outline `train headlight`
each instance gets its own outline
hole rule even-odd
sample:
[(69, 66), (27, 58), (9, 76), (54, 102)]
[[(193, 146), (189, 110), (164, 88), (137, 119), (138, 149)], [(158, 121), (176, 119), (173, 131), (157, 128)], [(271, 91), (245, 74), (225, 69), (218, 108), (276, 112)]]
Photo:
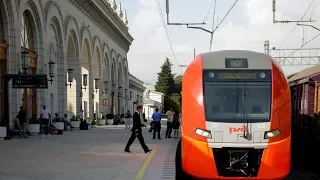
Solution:
[(204, 137), (212, 139), (210, 138), (212, 138), (211, 133), (210, 131), (200, 129), (196, 129), (195, 133), (199, 135)]
[(263, 73), (260, 73), (260, 78), (263, 78), (261, 79), (265, 78), (266, 74), (265, 76), (265, 73), (261, 72)]
[(265, 132), (264, 139), (267, 139), (272, 138), (276, 136), (280, 135), (280, 129), (278, 129), (274, 130)]

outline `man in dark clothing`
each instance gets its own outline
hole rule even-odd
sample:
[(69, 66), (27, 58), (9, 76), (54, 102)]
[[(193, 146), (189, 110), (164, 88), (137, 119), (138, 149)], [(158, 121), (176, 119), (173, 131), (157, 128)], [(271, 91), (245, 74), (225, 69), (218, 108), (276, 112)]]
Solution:
[(20, 106), (20, 111), (18, 113), (17, 117), (19, 120), (19, 125), (20, 137), (22, 137), (22, 129), (23, 131), (23, 136), (24, 138), (28, 138), (26, 134), (27, 128), (27, 122), (26, 113), (23, 108), (23, 106)]
[(130, 139), (129, 139), (124, 151), (130, 153), (131, 153), (130, 148), (131, 144), (133, 143), (136, 138), (137, 137), (145, 153), (147, 153), (151, 151), (145, 143), (144, 140), (142, 133), (142, 127), (146, 126), (145, 125), (141, 123), (140, 113), (142, 113), (143, 105), (142, 107), (141, 105), (137, 107), (137, 113), (136, 111), (133, 115), (133, 126), (131, 130), (132, 132)]

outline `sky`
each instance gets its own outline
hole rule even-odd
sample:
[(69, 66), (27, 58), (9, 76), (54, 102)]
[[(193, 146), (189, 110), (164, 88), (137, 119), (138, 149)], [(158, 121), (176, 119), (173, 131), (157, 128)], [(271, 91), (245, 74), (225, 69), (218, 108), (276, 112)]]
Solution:
[[(200, 30), (187, 28), (184, 26), (170, 26), (164, 25), (159, 12), (157, 4), (157, 0), (122, 0), (121, 3), (123, 8), (127, 9), (129, 24), (129, 33), (133, 36), (134, 40), (130, 48), (128, 55), (129, 70), (131, 74), (148, 84), (155, 84), (157, 80), (157, 74), (166, 57), (170, 59), (173, 65), (172, 69), (176, 75), (183, 74), (186, 68), (177, 65), (188, 65), (193, 59), (193, 52), (195, 47), (196, 55), (209, 51), (210, 34)], [(279, 23), (273, 24), (272, 0), (239, 0), (233, 9), (215, 32), (213, 38), (212, 51), (232, 49), (243, 50), (251, 50), (259, 52), (264, 52), (264, 40), (270, 40), (270, 47), (290, 49), (288, 48), (296, 49), (301, 47), (303, 42), (307, 42), (320, 32), (310, 27), (297, 26), (293, 32), (281, 47), (280, 46), (295, 26), (297, 23), (289, 23), (285, 24)], [(215, 0), (170, 0), (170, 22), (199, 23), (205, 20), (206, 24), (201, 27), (211, 30), (213, 19), (213, 8), (209, 11)], [(300, 20), (305, 13), (312, 1), (315, 1), (305, 15), (304, 20), (316, 20), (307, 24), (320, 28), (320, 0), (282, 0), (278, 0), (276, 6), (276, 20), (290, 20), (295, 21)], [(217, 26), (235, 1), (236, 0), (217, 0), (214, 28)], [(290, 74), (300, 71), (310, 66), (293, 65), (295, 66), (282, 66), (285, 73)], [(320, 48), (320, 36), (304, 46), (304, 48)], [(290, 55), (292, 51), (271, 51), (271, 55), (275, 57)], [(159, 0), (164, 19), (166, 24), (166, 11), (165, 0)], [(166, 34), (165, 28), (167, 29), (172, 48), (172, 50)], [(300, 55), (299, 50), (294, 56)], [(311, 52), (307, 51), (305, 53), (309, 54)]]

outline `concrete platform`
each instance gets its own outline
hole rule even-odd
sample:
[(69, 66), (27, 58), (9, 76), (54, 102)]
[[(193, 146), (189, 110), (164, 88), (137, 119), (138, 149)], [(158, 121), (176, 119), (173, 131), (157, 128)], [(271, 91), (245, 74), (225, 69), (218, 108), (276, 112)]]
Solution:
[(0, 180), (94, 180), (127, 180), (142, 179), (147, 166), (146, 161), (152, 154), (155, 155), (161, 151), (167, 149), (174, 140), (172, 139), (153, 140), (151, 133), (147, 132), (147, 128), (144, 129), (144, 135), (147, 145), (156, 151), (145, 155), (137, 139), (131, 147), (132, 154), (128, 154), (123, 152), (126, 143), (131, 134), (129, 130), (125, 130), (123, 125), (117, 126), (109, 126), (93, 128), (86, 131), (74, 130), (76, 131), (66, 132), (62, 135), (55, 135), (50, 137), (41, 138), (41, 136), (31, 136), (27, 139), (19, 138), (14, 138), (8, 141), (0, 141)]
[[(125, 130), (123, 125), (117, 126), (108, 126), (93, 128), (86, 131), (74, 130), (76, 131), (66, 132), (62, 135), (55, 135), (50, 138), (46, 136), (43, 140), (40, 136), (34, 136), (27, 139), (16, 138), (8, 141), (0, 141), (0, 180), (165, 180), (174, 180), (175, 172), (175, 150), (178, 139), (165, 139), (164, 134), (165, 128), (162, 129), (162, 140), (152, 140), (152, 133), (148, 133), (148, 128), (144, 128), (144, 134), (145, 140), (148, 146), (154, 150), (150, 153), (145, 155), (137, 139), (131, 148), (132, 154), (128, 154), (123, 152), (126, 143), (131, 133), (129, 130)], [(289, 179), (316, 179), (320, 178), (315, 175), (294, 171)]]

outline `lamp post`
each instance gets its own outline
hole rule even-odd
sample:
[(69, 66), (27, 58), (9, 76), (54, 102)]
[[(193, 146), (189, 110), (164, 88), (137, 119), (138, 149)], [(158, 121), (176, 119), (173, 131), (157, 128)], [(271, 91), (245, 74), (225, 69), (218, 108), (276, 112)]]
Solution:
[(49, 64), (49, 74), (50, 80), (47, 80), (51, 82), (51, 86), (52, 85), (53, 79), (52, 79), (54, 76), (54, 68), (55, 62), (51, 61), (47, 64)]
[(71, 69), (71, 68), (67, 70), (68, 76), (68, 83), (65, 85), (69, 86), (68, 85), (70, 86), (70, 90), (72, 85), (73, 79), (73, 73), (74, 69)]
[(22, 62), (21, 66), (22, 64), (23, 74), (27, 74), (27, 69), (29, 69), (28, 58), (28, 56), (29, 52), (21, 52), (21, 58)]
[(129, 91), (129, 100), (133, 99), (132, 98), (132, 91)]
[(138, 94), (136, 99), (138, 99), (136, 101), (138, 105), (139, 103), (139, 96)]
[[(132, 101), (131, 103), (132, 95), (132, 91), (129, 91), (129, 98), (130, 104), (129, 108), (132, 108), (133, 106)], [(134, 112), (133, 110), (132, 112)]]
[(121, 91), (122, 87), (120, 86), (119, 85), (118, 97), (121, 97), (122, 95)]
[(125, 111), (126, 113), (127, 109), (128, 104), (127, 106), (128, 102), (127, 99), (128, 101), (127, 92), (128, 89), (125, 89)]
[(115, 110), (115, 103), (114, 105), (115, 101), (114, 97), (115, 93), (115, 85), (116, 85), (113, 81), (112, 84), (112, 95), (111, 93), (112, 97), (112, 113), (114, 116)]
[(88, 74), (83, 74), (83, 84), (84, 88), (82, 86), (81, 89), (83, 89), (86, 91), (87, 82), (88, 78)]
[(108, 81), (104, 81), (104, 92), (107, 96), (108, 92)]
[(118, 95), (118, 112), (120, 115), (120, 106), (121, 108), (120, 103), (121, 101), (120, 100), (122, 95), (121, 90), (122, 90), (122, 86), (119, 86)]
[(117, 84), (113, 83), (112, 84), (112, 90), (113, 96), (115, 93), (115, 85)]
[(99, 79), (97, 78), (93, 80), (95, 81), (95, 88), (97, 94), (99, 87)]

